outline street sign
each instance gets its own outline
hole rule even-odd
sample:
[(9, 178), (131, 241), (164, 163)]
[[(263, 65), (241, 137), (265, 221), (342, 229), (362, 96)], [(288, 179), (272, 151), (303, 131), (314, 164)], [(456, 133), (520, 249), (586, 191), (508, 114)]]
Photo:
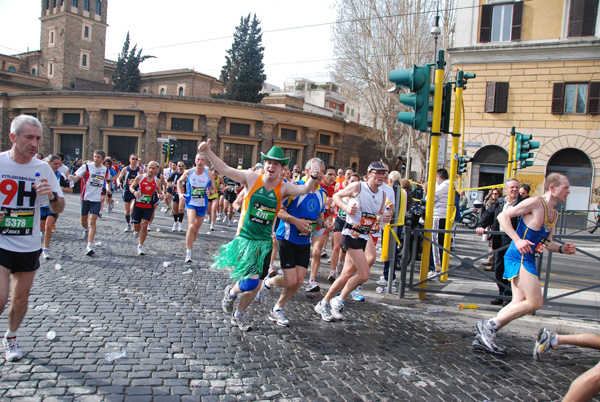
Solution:
[(465, 148), (480, 148), (483, 146), (482, 142), (465, 142), (464, 145)]
[(168, 140), (173, 141), (177, 141), (177, 137), (170, 135), (168, 136)]
[(187, 161), (188, 159), (188, 154), (183, 154), (182, 157), (183, 161)]
[(169, 139), (167, 138), (163, 138), (159, 137), (158, 139), (157, 137), (157, 142), (162, 143), (168, 143), (169, 141)]

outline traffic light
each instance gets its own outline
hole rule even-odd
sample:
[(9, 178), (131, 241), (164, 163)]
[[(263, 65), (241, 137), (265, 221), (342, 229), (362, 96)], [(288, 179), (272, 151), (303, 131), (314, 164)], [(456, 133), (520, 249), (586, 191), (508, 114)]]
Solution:
[[(441, 120), (440, 131), (443, 133), (449, 133), (450, 131), (451, 100), (452, 94), (452, 82), (448, 82), (443, 85), (442, 103)], [(428, 115), (427, 124), (428, 128), (431, 129), (433, 125), (433, 113), (434, 103), (435, 85), (431, 85), (429, 93), (430, 93), (430, 97), (428, 105), (428, 110), (432, 114)]]
[(163, 143), (163, 149), (162, 154), (167, 155), (169, 154), (169, 143)]
[(410, 126), (417, 130), (423, 131), (427, 131), (427, 124), (428, 104), (430, 80), (430, 74), (431, 70), (430, 66), (418, 67), (415, 64), (412, 69), (398, 70), (392, 70), (389, 75), (389, 80), (395, 83), (397, 87), (402, 87), (407, 88), (414, 93), (399, 94), (399, 102), (408, 107), (414, 109), (414, 112), (400, 112), (397, 119), (402, 123)]
[(457, 170), (457, 174), (461, 175), (467, 172), (467, 165), (470, 161), (471, 163), (472, 158), (468, 157), (459, 157), (458, 160)]
[(401, 165), (401, 171), (406, 171), (407, 169), (407, 157), (405, 156), (399, 156), (399, 160)]
[(533, 161), (527, 160), (534, 157), (534, 153), (528, 152), (534, 149), (538, 149), (540, 146), (540, 142), (535, 141), (531, 141), (532, 135), (516, 133), (516, 156), (515, 160), (519, 163), (518, 169), (523, 169), (530, 166), (533, 166)]
[(172, 157), (173, 157), (176, 149), (177, 147), (177, 145), (176, 144), (172, 144), (170, 145), (169, 156)]

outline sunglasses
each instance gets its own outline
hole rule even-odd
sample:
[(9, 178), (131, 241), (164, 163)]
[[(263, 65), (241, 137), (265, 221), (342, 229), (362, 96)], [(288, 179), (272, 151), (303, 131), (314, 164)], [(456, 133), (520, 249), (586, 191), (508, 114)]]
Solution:
[(138, 160), (138, 158), (131, 158), (131, 160)]

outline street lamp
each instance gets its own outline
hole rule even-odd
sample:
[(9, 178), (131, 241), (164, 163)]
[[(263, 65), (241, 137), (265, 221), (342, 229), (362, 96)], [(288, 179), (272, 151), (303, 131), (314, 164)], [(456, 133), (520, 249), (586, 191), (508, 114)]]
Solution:
[(441, 34), (441, 30), (439, 26), (439, 22), (440, 16), (436, 15), (435, 19), (435, 23), (430, 32), (432, 36), (433, 34), (434, 40), (434, 61), (436, 57), (437, 47), (437, 40), (438, 38)]

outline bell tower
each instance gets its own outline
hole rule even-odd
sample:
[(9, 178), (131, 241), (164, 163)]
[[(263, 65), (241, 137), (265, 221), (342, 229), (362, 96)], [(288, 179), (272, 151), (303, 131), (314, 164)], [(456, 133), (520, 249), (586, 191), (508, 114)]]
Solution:
[(107, 0), (41, 0), (41, 37), (40, 48), (42, 53), (39, 76), (48, 78), (50, 88), (61, 90), (74, 89), (76, 78), (97, 82), (104, 82), (105, 47), (107, 23)]

